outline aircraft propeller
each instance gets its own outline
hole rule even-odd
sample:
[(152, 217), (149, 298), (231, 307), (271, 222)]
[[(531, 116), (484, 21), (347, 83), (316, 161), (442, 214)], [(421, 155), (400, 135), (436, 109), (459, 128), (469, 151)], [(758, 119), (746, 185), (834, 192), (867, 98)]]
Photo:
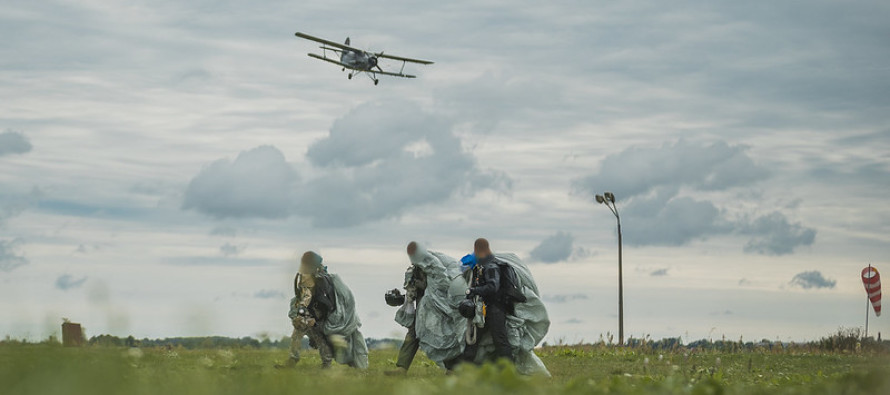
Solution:
[(378, 57), (382, 56), (384, 54), (384, 50), (380, 52), (375, 54), (371, 57), (371, 63), (374, 65), (371, 67), (375, 67), (381, 72), (383, 72), (383, 70), (379, 65), (378, 61)]

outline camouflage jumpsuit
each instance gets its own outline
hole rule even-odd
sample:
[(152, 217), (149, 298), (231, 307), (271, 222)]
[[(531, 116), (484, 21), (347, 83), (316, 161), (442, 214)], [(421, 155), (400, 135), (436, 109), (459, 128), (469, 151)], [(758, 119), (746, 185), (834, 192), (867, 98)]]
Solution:
[(294, 329), (291, 338), (290, 356), (292, 363), (298, 362), (300, 358), (300, 351), (302, 347), (302, 337), (306, 335), (309, 339), (310, 345), (318, 349), (322, 362), (322, 366), (326, 367), (330, 366), (333, 359), (333, 352), (329, 343), (323, 333), (321, 327), (321, 323), (316, 322), (315, 318), (311, 316), (308, 308), (312, 300), (314, 284), (314, 277), (311, 275), (301, 275), (298, 286), (299, 294), (292, 299), (289, 313)]

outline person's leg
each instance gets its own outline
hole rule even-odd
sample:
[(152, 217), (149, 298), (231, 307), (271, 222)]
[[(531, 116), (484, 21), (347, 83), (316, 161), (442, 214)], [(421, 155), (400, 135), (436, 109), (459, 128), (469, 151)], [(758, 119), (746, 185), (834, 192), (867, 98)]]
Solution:
[(307, 332), (307, 335), (315, 345), (319, 352), (323, 368), (330, 367), (333, 357), (333, 351), (330, 344), (325, 337), (318, 326), (310, 328)]
[(415, 327), (412, 325), (408, 330), (399, 352), (396, 366), (407, 371), (410, 367), (418, 351), (420, 342), (416, 335)]
[(503, 306), (490, 305), (487, 307), (486, 322), (486, 328), (491, 335), (494, 343), (497, 358), (505, 358), (513, 362), (513, 357), (512, 348), (509, 343), (506, 324), (506, 313)]
[(463, 362), (476, 363), (476, 359), (478, 351), (478, 342), (482, 340), (487, 330), (484, 326), (483, 328), (475, 328), (476, 332), (476, 343), (472, 344), (466, 344), (463, 353), (459, 357), (455, 359), (455, 364)]
[(288, 361), (288, 365), (295, 365), (300, 359), (300, 354), (302, 346), (302, 339), (304, 335), (303, 331), (298, 329), (297, 327), (294, 327), (291, 338), (290, 353), (290, 357)]

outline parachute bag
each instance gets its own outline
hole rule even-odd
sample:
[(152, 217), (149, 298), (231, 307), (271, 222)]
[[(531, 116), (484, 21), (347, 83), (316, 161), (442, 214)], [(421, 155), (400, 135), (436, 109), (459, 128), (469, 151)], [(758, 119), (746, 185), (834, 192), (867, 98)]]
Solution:
[(508, 302), (515, 303), (524, 303), (528, 300), (522, 291), (522, 286), (518, 277), (514, 269), (506, 263), (499, 261), (499, 266), (502, 282), (503, 282), (502, 287), (504, 291), (504, 294)]

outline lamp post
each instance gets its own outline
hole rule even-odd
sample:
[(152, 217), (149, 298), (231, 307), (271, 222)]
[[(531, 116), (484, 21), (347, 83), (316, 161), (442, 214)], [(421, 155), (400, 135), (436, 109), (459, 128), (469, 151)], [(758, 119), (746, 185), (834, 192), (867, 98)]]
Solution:
[(623, 303), (623, 286), (622, 263), (622, 238), (620, 216), (615, 201), (614, 193), (606, 192), (602, 195), (596, 195), (595, 198), (598, 203), (606, 205), (615, 216), (617, 221), (618, 241), (618, 285), (619, 297), (618, 301), (619, 307), (619, 343), (624, 346)]

